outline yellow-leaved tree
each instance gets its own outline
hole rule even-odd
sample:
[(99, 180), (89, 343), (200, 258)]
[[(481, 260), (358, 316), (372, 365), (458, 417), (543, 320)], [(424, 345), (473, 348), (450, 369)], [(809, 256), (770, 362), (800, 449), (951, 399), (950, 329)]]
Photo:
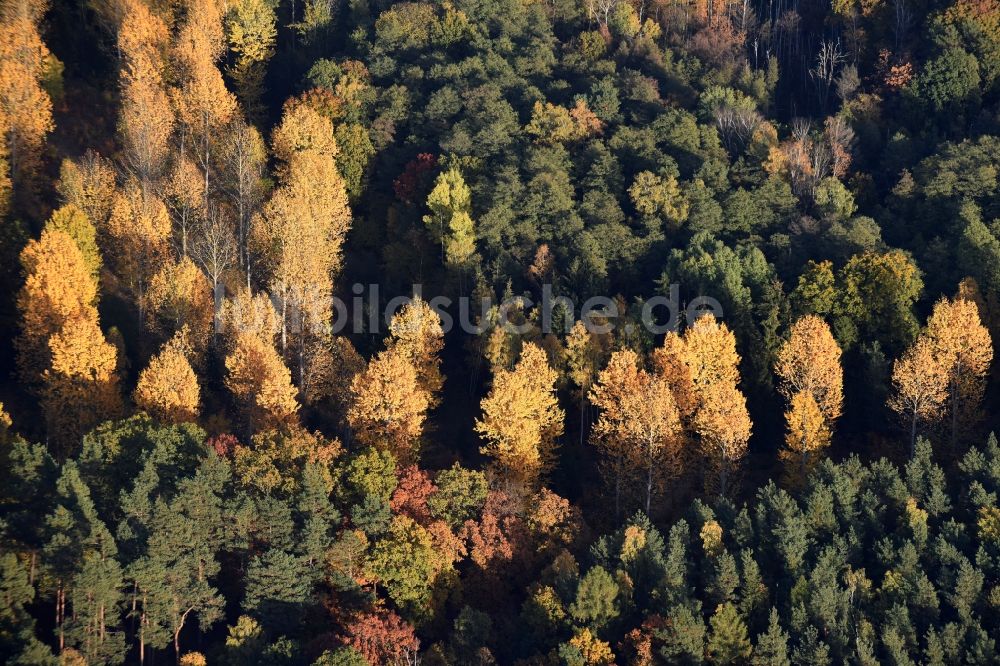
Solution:
[(200, 401), (200, 388), (197, 376), (189, 360), (192, 351), (188, 340), (189, 332), (186, 326), (180, 329), (151, 360), (148, 366), (141, 372), (134, 395), (136, 406), (160, 421), (171, 423), (193, 422), (197, 419)]
[(64, 204), (71, 204), (83, 211), (89, 221), (97, 228), (101, 228), (106, 222), (111, 209), (111, 203), (116, 187), (114, 167), (96, 152), (88, 151), (77, 161), (66, 159), (61, 164), (57, 189)]
[(580, 441), (582, 445), (587, 424), (589, 391), (596, 380), (601, 367), (608, 356), (611, 341), (609, 334), (599, 334), (589, 329), (583, 321), (577, 320), (566, 336), (566, 364), (568, 378), (579, 388), (580, 434)]
[(420, 385), (417, 369), (407, 354), (399, 347), (391, 347), (374, 357), (365, 369), (354, 376), (351, 385), (353, 400), (347, 414), (348, 422), (355, 432), (357, 439), (364, 444), (389, 449), (398, 459), (407, 463), (415, 463), (419, 455), (420, 442), (429, 402), (428, 394)]
[(178, 3), (185, 13), (173, 46), (172, 53), (177, 87), (170, 90), (176, 112), (182, 140), (181, 145), (191, 156), (200, 169), (203, 180), (204, 207), (207, 212), (209, 196), (213, 188), (215, 153), (230, 122), (239, 113), (235, 96), (227, 90), (217, 63), (225, 51), (225, 43), (222, 18), (224, 4), (218, 0), (182, 0)]
[(775, 371), (779, 378), (779, 392), (788, 400), (786, 448), (781, 454), (790, 480), (799, 484), (803, 483), (807, 474), (818, 461), (822, 450), (829, 445), (834, 423), (841, 413), (843, 401), (843, 373), (840, 361), (841, 350), (825, 321), (815, 315), (805, 315), (792, 325), (788, 340), (778, 349)]
[(840, 360), (842, 352), (825, 321), (814, 315), (807, 315), (797, 320), (791, 328), (788, 340), (779, 349), (774, 369), (780, 379), (779, 390), (786, 399), (791, 400), (795, 393), (806, 392), (811, 395), (830, 426), (841, 415), (843, 400), (843, 373)]
[(99, 236), (104, 241), (103, 254), (109, 258), (118, 276), (130, 291), (140, 310), (140, 314), (144, 319), (145, 292), (150, 280), (170, 253), (171, 222), (165, 204), (136, 180), (131, 180), (113, 196), (111, 212), (107, 223)]
[(65, 232), (46, 228), (38, 240), (30, 241), (21, 254), (21, 262), (26, 274), (25, 283), (18, 295), (17, 304), (21, 317), (22, 331), (15, 343), (21, 377), (30, 384), (35, 384), (51, 363), (49, 339), (70, 322), (97, 321), (97, 288), (86, 260), (74, 240)]
[(950, 419), (950, 438), (953, 446), (978, 421), (980, 404), (985, 390), (986, 381), (993, 355), (992, 340), (989, 332), (982, 322), (979, 308), (974, 301), (963, 298), (952, 300), (942, 298), (935, 305), (932, 313), (928, 320), (926, 333), (942, 366), (946, 368), (948, 382), (946, 406)]
[(124, 0), (121, 23), (118, 28), (117, 42), (122, 64), (120, 75), (121, 101), (119, 123), (119, 133), (122, 141), (124, 164), (145, 190), (159, 178), (167, 162), (175, 119), (164, 81), (169, 35), (166, 24), (141, 0)]
[(282, 350), (288, 352), (288, 330), (291, 325), (297, 335), (296, 348), (290, 351), (302, 362), (309, 336), (324, 332), (330, 320), (333, 279), (340, 266), (342, 244), (351, 220), (345, 186), (336, 166), (337, 147), (331, 122), (304, 103), (289, 106), (273, 137), (274, 153), (281, 162), (279, 173), (282, 182), (260, 214), (254, 217), (251, 230), (251, 240), (269, 283), (271, 294), (279, 299)]
[(939, 417), (948, 395), (949, 370), (936, 353), (933, 343), (926, 335), (920, 335), (910, 348), (894, 363), (892, 375), (893, 391), (888, 400), (889, 406), (902, 417), (908, 420), (910, 435), (910, 455), (914, 454), (918, 422), (931, 422)]
[(167, 261), (152, 277), (145, 293), (143, 309), (147, 316), (147, 324), (152, 330), (171, 335), (185, 327), (188, 331), (186, 343), (194, 354), (189, 359), (199, 366), (212, 335), (214, 314), (214, 300), (211, 284), (202, 272), (189, 257), (183, 257), (179, 262)]
[(786, 414), (787, 431), (785, 440), (786, 446), (779, 454), (786, 465), (786, 473), (793, 484), (802, 484), (819, 459), (819, 455), (829, 444), (831, 435), (827, 420), (812, 394), (807, 391), (799, 391), (792, 396), (789, 402), (789, 408)]
[[(709, 313), (697, 319), (685, 332), (679, 349), (674, 353), (686, 367), (688, 378), (680, 378), (679, 383), (685, 383), (689, 380), (696, 404), (691, 424), (692, 430), (697, 436), (701, 451), (712, 474), (706, 475), (706, 481), (717, 488), (720, 494), (728, 492), (733, 474), (738, 470), (746, 452), (752, 426), (747, 410), (745, 397), (738, 387), (740, 378), (738, 366), (740, 358), (736, 350), (735, 337), (725, 324), (720, 323)], [(677, 340), (672, 340), (671, 345), (677, 345)]]
[(96, 239), (96, 229), (83, 211), (74, 204), (66, 204), (52, 213), (44, 228), (54, 230), (62, 231), (71, 237), (77, 245), (91, 274), (93, 281), (97, 283), (102, 264), (102, 260)]
[(444, 384), (444, 378), (441, 372), (439, 355), (444, 345), (443, 334), (440, 317), (428, 303), (416, 295), (410, 302), (402, 307), (391, 319), (388, 347), (396, 350), (411, 362), (417, 374), (417, 384), (426, 394), (431, 409), (441, 402), (439, 394)]
[(276, 37), (276, 18), (274, 6), (266, 0), (237, 0), (230, 3), (226, 21), (227, 39), (234, 58), (228, 69), (237, 94), (247, 114), (252, 117), (259, 117), (265, 109), (261, 103), (267, 64), (273, 54)]
[(592, 440), (604, 453), (606, 471), (613, 479), (616, 501), (616, 516), (620, 509), (620, 499), (623, 482), (639, 481), (644, 485), (645, 509), (649, 515), (654, 494), (662, 490), (668, 480), (680, 473), (682, 460), (680, 453), (680, 416), (669, 384), (663, 376), (648, 372), (641, 367), (638, 355), (629, 349), (614, 353), (590, 393), (590, 400), (602, 411), (592, 433)]
[(564, 426), (564, 412), (558, 405), (555, 389), (558, 373), (550, 367), (547, 356), (543, 349), (533, 343), (524, 343), (520, 358), (511, 370), (498, 369), (495, 374), (492, 388), (481, 404), (483, 416), (476, 421), (475, 429), (486, 442), (480, 451), (492, 458), (499, 469), (510, 480), (527, 485), (534, 485), (552, 466), (557, 438), (562, 434)]
[(297, 422), (298, 404), (296, 400), (296, 390), (291, 381), (291, 376), (280, 355), (270, 342), (250, 330), (235, 331), (231, 349), (225, 360), (226, 374), (225, 384), (241, 406), (248, 419), (248, 431), (253, 432), (292, 425)]
[(48, 342), (52, 362), (43, 374), (42, 404), (48, 434), (57, 456), (61, 458), (71, 454), (80, 443), (84, 434), (100, 423), (119, 415), (122, 407), (118, 384), (117, 349), (107, 342), (95, 318), (84, 317), (68, 321)]
[[(0, 154), (9, 169), (9, 178), (15, 195), (32, 192), (40, 169), (45, 138), (54, 127), (52, 116), (52, 102), (42, 85), (42, 79), (46, 72), (56, 61), (41, 39), (38, 28), (45, 3), (7, 0), (0, 4), (0, 126), (3, 144)], [(8, 173), (2, 173), (4, 180), (8, 179)]]

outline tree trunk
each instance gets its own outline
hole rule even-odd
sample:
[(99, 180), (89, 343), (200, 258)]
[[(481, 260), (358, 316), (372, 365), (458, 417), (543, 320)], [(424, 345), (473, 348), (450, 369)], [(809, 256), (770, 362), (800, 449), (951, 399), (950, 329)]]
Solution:
[(645, 509), (647, 516), (650, 516), (651, 499), (653, 484), (654, 456), (650, 452), (647, 474), (647, 487)]

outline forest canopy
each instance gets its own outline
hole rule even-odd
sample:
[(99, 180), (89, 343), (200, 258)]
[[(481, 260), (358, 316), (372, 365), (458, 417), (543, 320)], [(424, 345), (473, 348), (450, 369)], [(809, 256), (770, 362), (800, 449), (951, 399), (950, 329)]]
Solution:
[(1000, 458), (994, 342), (1000, 330), (1000, 4), (997, 0), (723, 3), (699, 0), (0, 0), (0, 659), (9, 664), (497, 664), (582, 666), (676, 664), (996, 664), (1000, 658)]

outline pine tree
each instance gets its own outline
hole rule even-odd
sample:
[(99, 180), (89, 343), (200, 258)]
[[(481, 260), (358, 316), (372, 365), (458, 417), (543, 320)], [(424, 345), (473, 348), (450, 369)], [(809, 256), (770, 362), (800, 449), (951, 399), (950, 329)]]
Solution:
[(770, 615), (768, 631), (758, 636), (754, 650), (752, 663), (756, 666), (792, 666), (788, 656), (788, 635), (781, 627), (777, 610), (772, 607)]
[(46, 566), (55, 586), (55, 600), (60, 651), (70, 646), (78, 649), (88, 662), (114, 662), (124, 657), (125, 647), (124, 634), (117, 629), (120, 619), (118, 611), (124, 585), (122, 570), (116, 558), (118, 552), (113, 536), (99, 517), (88, 488), (81, 478), (75, 463), (67, 462), (57, 485), (57, 501), (54, 511), (45, 519), (48, 538), (43, 551)]
[(599, 566), (594, 566), (582, 577), (578, 586), (575, 600), (568, 609), (572, 617), (581, 624), (586, 625), (596, 630), (600, 629), (619, 614), (619, 610), (617, 602), (618, 586), (609, 573), (603, 568)]
[(718, 606), (710, 621), (710, 631), (706, 651), (709, 661), (714, 664), (734, 664), (745, 663), (750, 657), (752, 650), (747, 634), (747, 629), (735, 607), (729, 602)]

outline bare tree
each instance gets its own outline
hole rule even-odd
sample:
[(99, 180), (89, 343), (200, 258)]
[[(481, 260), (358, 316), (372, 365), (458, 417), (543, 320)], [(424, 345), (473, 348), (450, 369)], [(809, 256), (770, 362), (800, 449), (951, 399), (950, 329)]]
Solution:
[(743, 149), (749, 142), (754, 132), (763, 120), (757, 111), (750, 109), (735, 109), (727, 105), (718, 108), (715, 113), (715, 119), (721, 137), (727, 149), (734, 153)]
[(238, 248), (239, 263), (246, 273), (247, 286), (250, 287), (251, 275), (249, 244), (250, 220), (255, 210), (265, 198), (265, 186), (266, 148), (259, 132), (252, 126), (240, 119), (236, 119), (232, 122), (223, 147), (224, 189), (236, 212), (236, 241)]
[(839, 65), (845, 61), (846, 57), (841, 48), (840, 40), (833, 42), (824, 40), (821, 44), (817, 57), (815, 67), (810, 71), (810, 75), (817, 87), (817, 92), (821, 106), (824, 112), (827, 108), (829, 96)]
[(199, 227), (192, 244), (192, 255), (212, 282), (214, 302), (214, 323), (213, 340), (221, 324), (221, 309), (223, 298), (221, 283), (225, 271), (234, 265), (238, 250), (231, 220), (216, 206), (210, 206), (207, 218)]

